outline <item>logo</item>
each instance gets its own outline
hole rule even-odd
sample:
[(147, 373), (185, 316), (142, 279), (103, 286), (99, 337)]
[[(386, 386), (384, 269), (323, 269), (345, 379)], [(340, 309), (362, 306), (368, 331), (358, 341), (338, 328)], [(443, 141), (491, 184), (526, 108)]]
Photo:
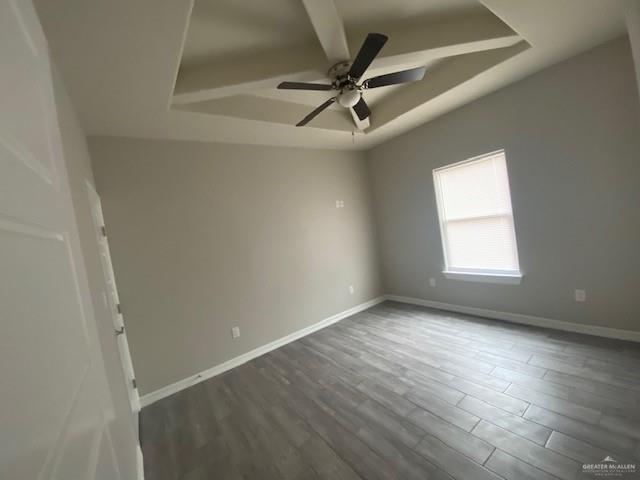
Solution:
[(611, 456), (607, 456), (598, 463), (588, 464), (582, 464), (582, 472), (586, 474), (590, 474), (596, 477), (605, 478), (613, 478), (611, 477), (623, 478), (634, 474), (638, 471), (636, 464), (628, 463), (621, 463)]

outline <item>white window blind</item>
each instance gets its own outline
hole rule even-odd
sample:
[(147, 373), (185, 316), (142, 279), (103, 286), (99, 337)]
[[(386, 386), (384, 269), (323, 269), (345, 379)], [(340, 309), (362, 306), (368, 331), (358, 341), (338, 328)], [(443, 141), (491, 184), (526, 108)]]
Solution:
[(520, 274), (514, 225), (505, 156), (503, 150), (446, 167), (434, 170), (434, 180), (445, 260), (446, 270), (452, 272), (483, 274)]

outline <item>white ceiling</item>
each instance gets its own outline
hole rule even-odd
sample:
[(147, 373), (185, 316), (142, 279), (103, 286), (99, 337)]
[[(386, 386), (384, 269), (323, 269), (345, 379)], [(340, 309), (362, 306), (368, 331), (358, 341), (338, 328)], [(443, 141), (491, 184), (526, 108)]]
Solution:
[[(237, 57), (249, 56), (274, 50), (283, 50), (295, 44), (317, 44), (316, 35), (301, 0), (238, 1), (234, 0), (195, 0), (185, 41), (181, 65), (190, 67)], [(335, 4), (346, 29), (354, 28), (361, 29), (366, 28), (373, 29), (390, 24), (395, 24), (420, 18), (432, 21), (458, 13), (483, 10), (477, 0), (368, 0), (364, 3), (352, 0), (336, 0)]]
[(413, 21), (417, 19), (435, 21), (466, 12), (479, 11), (483, 9), (482, 5), (476, 0), (404, 0), (400, 1), (380, 0), (367, 0), (366, 2), (349, 0), (336, 0), (335, 4), (339, 13), (342, 18), (346, 28), (374, 28), (390, 24), (403, 23), (407, 21)]
[(300, 0), (241, 1), (236, 0), (195, 0), (183, 52), (182, 65), (191, 66), (277, 50), (285, 49), (292, 44), (312, 44), (315, 40), (315, 34), (307, 17), (305, 8)]
[(366, 76), (427, 64), (426, 78), (418, 83), (364, 92), (372, 110), (371, 127), (352, 138), (353, 123), (348, 113), (339, 107), (323, 113), (306, 127), (296, 128), (294, 123), (330, 96), (327, 92), (276, 91), (275, 86), (282, 80), (321, 81), (330, 66), (302, 0), (194, 0), (122, 0), (35, 0), (47, 36), (87, 134), (343, 149), (367, 149), (453, 109), (541, 69), (624, 33), (623, 0), (334, 0), (339, 20), (344, 26), (349, 52), (354, 55), (369, 30), (389, 34), (389, 41)]

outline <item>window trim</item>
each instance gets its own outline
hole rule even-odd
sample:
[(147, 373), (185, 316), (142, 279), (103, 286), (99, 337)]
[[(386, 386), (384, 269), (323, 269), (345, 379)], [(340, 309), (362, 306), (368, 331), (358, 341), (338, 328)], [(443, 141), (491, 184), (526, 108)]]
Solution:
[[(488, 283), (519, 285), (524, 275), (521, 270), (466, 269), (461, 269), (451, 268), (448, 264), (448, 260), (447, 239), (443, 211), (443, 206), (444, 200), (442, 196), (442, 190), (438, 176), (438, 172), (442, 170), (448, 170), (486, 159), (495, 155), (502, 154), (506, 163), (506, 154), (504, 149), (497, 150), (434, 169), (432, 173), (435, 193), (439, 228), (443, 254), (444, 266), (442, 272), (446, 278), (455, 280)], [(520, 267), (520, 263), (515, 228), (515, 222), (512, 205), (511, 212), (499, 213), (484, 216), (498, 217), (510, 215), (513, 227), (513, 236), (516, 260)], [(510, 183), (508, 184), (510, 195)]]
[(466, 271), (447, 270), (443, 270), (444, 276), (449, 279), (464, 281), (501, 284), (518, 285), (522, 282), (523, 274), (520, 272), (500, 273), (496, 273), (496, 271), (488, 271), (483, 273)]

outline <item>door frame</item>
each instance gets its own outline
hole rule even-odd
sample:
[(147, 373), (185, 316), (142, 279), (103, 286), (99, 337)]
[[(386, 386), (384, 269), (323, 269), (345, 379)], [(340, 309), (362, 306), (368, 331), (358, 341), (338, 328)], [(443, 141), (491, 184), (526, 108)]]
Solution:
[(120, 304), (112, 263), (102, 208), (101, 199), (95, 188), (89, 180), (85, 179), (87, 192), (91, 209), (91, 213), (98, 250), (101, 259), (100, 263), (103, 274), (104, 284), (107, 289), (111, 288), (113, 292), (103, 291), (102, 294), (104, 303), (112, 318), (114, 333), (118, 346), (119, 353), (131, 409), (134, 419), (134, 427), (138, 437), (138, 414), (141, 409), (140, 397), (137, 387), (135, 373), (129, 347), (125, 326), (124, 318)]

